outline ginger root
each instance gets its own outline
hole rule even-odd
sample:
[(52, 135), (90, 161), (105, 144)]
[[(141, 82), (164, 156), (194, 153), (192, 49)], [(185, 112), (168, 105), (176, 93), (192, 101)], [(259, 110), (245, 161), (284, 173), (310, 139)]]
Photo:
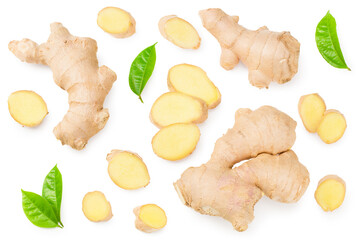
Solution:
[[(296, 122), (286, 114), (270, 106), (264, 106), (254, 111), (247, 109), (240, 109), (236, 112), (234, 128), (228, 130), (225, 135), (217, 140), (210, 160), (199, 167), (191, 167), (186, 170), (178, 181), (173, 184), (184, 204), (203, 214), (220, 216), (231, 222), (234, 228), (239, 231), (247, 230), (248, 224), (254, 219), (254, 205), (264, 194), (274, 200), (286, 203), (290, 203), (298, 201), (304, 193), (309, 183), (309, 174), (306, 168), (299, 162), (295, 153), (290, 150), (295, 141), (295, 132)], [(236, 167), (234, 165), (245, 160), (250, 160)]]
[(160, 19), (158, 26), (160, 32), (163, 37), (177, 46), (181, 48), (190, 49), (198, 49), (201, 43), (201, 39), (198, 33), (192, 25), (188, 22), (183, 19), (178, 17), (174, 15), (170, 15), (164, 17)]
[(324, 211), (332, 211), (336, 209), (341, 206), (345, 198), (346, 186), (345, 182), (339, 177), (335, 175), (328, 175), (323, 178), (319, 181), (318, 186), (315, 193), (315, 198), (317, 202)]
[(107, 221), (111, 219), (113, 215), (112, 214), (111, 207), (110, 203), (106, 200), (105, 196), (102, 192), (96, 191), (92, 192), (90, 192), (85, 195), (82, 202), (82, 208), (83, 212), (87, 219), (94, 222)]
[(266, 26), (262, 27), (255, 31), (249, 30), (243, 27), (238, 24), (239, 17), (228, 15), (220, 9), (207, 9), (199, 12), (203, 25), (219, 42), (222, 50), (220, 63), (223, 68), (227, 70), (233, 69), (241, 60), (248, 68), (249, 72), (248, 77), (251, 84), (259, 88), (267, 88), (271, 82), (275, 82), (282, 84), (290, 81), (297, 72), (298, 68), (298, 60), (300, 49), (300, 45), (298, 41), (287, 32), (270, 32)]
[(40, 124), (48, 113), (47, 106), (45, 102), (42, 97), (33, 91), (21, 90), (22, 91), (17, 91), (11, 94), (8, 99), (8, 106), (10, 114), (14, 120), (24, 126), (30, 127), (34, 127)]
[(126, 151), (117, 150), (113, 150), (107, 155), (108, 167), (108, 172), (111, 179), (115, 184), (121, 188), (129, 190), (136, 189), (147, 186), (149, 184), (150, 178), (147, 167), (140, 156), (134, 153)]
[(339, 111), (335, 110), (326, 110), (323, 117), (317, 130), (317, 132), (322, 141), (328, 144), (334, 143), (335, 142), (339, 140), (343, 135), (345, 131), (347, 126), (345, 118)]
[(98, 13), (97, 22), (98, 26), (104, 31), (108, 33), (117, 38), (125, 38), (130, 36), (135, 33), (135, 28), (136, 24), (135, 20), (130, 13), (122, 9), (115, 7), (106, 7)]
[(139, 230), (144, 232), (149, 233), (156, 231), (164, 227), (166, 227), (165, 226), (167, 222), (167, 218), (165, 213), (163, 209), (158, 206), (154, 204), (148, 204), (138, 207), (136, 207), (133, 211), (136, 217), (135, 223), (135, 227)]
[(103, 108), (103, 103), (116, 78), (116, 74), (106, 66), (98, 67), (98, 61), (96, 56), (97, 48), (96, 41), (90, 38), (75, 37), (60, 23), (51, 23), (51, 33), (47, 42), (39, 45), (28, 39), (24, 39), (20, 41), (11, 41), (8, 46), (11, 52), (22, 61), (33, 63), (48, 65), (52, 70), (55, 83), (68, 92), (69, 109), (61, 122), (55, 127), (54, 132), (55, 136), (64, 144), (70, 145), (74, 149), (80, 150), (84, 148), (90, 138), (103, 129), (109, 117), (108, 110)]

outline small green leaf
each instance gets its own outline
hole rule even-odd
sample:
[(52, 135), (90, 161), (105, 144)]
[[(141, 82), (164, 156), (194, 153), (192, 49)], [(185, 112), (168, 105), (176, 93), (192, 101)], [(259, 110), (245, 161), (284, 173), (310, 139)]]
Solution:
[(42, 197), (40, 195), (22, 190), (22, 204), (24, 212), (28, 219), (35, 225), (39, 227), (46, 228), (62, 227), (58, 224), (58, 222), (57, 217), (56, 216), (51, 205)]
[(132, 91), (138, 96), (142, 103), (143, 102), (141, 95), (141, 94), (147, 82), (151, 76), (154, 69), (155, 64), (156, 60), (156, 51), (155, 47), (156, 43), (155, 44), (143, 50), (135, 59), (132, 63), (130, 70), (129, 77), (129, 85)]
[(55, 164), (55, 167), (49, 172), (44, 181), (43, 185), (42, 194), (43, 198), (47, 200), (50, 205), (51, 205), (59, 223), (62, 225), (61, 221), (60, 220), (60, 214), (62, 195), (62, 176), (59, 170)]
[(336, 27), (336, 23), (335, 18), (331, 15), (329, 11), (327, 13), (317, 25), (315, 37), (317, 46), (320, 53), (327, 62), (331, 65), (337, 68), (346, 69), (350, 70), (345, 61), (341, 50), (340, 45), (337, 34)]

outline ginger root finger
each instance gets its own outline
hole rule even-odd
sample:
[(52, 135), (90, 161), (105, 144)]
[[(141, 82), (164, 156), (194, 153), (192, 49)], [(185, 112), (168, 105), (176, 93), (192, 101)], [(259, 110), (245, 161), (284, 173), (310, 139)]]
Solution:
[(14, 92), (9, 96), (8, 101), (8, 106), (10, 114), (14, 120), (24, 126), (30, 127), (34, 127), (40, 124), (48, 113), (47, 106), (45, 102), (41, 96), (36, 93), (32, 91), (24, 90)]
[(205, 71), (198, 67), (193, 65), (187, 64), (180, 64), (176, 65), (169, 70), (168, 77), (168, 84), (170, 91), (175, 91), (183, 93), (201, 99), (207, 103), (209, 109), (215, 108), (219, 104), (221, 100), (221, 95), (218, 89), (208, 77)]
[(345, 118), (339, 111), (335, 110), (327, 110), (324, 114), (324, 115), (317, 130), (317, 132), (322, 141), (328, 144), (334, 143), (335, 142), (339, 140), (343, 135), (345, 131), (347, 126)]
[(181, 48), (190, 49), (198, 49), (201, 43), (201, 39), (198, 33), (194, 27), (188, 22), (183, 19), (178, 17), (174, 15), (170, 15), (164, 17), (160, 19), (158, 26), (160, 32), (163, 37), (177, 46)]
[(176, 123), (163, 128), (152, 138), (152, 144), (153, 150), (155, 154), (164, 159), (174, 161), (182, 159), (186, 157), (192, 153), (195, 149), (200, 137), (200, 129), (194, 124)]
[(309, 132), (314, 133), (316, 132), (318, 128), (323, 117), (324, 113), (326, 110), (326, 106), (324, 100), (317, 94), (309, 94), (301, 97), (299, 101), (298, 108), (299, 113), (303, 123), (305, 127)]
[(315, 193), (315, 198), (317, 202), (324, 211), (332, 211), (336, 209), (341, 206), (345, 198), (346, 186), (345, 182), (339, 177), (335, 175), (328, 175), (323, 178), (319, 181), (318, 186)]
[(136, 24), (135, 20), (130, 13), (122, 9), (115, 7), (106, 7), (98, 13), (97, 22), (98, 26), (104, 31), (108, 33), (117, 38), (125, 38), (130, 36), (135, 33), (135, 28)]
[(137, 229), (144, 232), (149, 233), (156, 231), (164, 227), (166, 227), (165, 226), (167, 222), (167, 218), (164, 210), (158, 206), (154, 204), (148, 204), (138, 207), (136, 207), (133, 212), (134, 212), (135, 216), (136, 216), (135, 225)]
[(136, 189), (147, 186), (149, 184), (150, 178), (147, 167), (140, 156), (134, 153), (118, 150), (113, 150), (107, 155), (108, 167), (108, 172), (111, 179), (115, 184), (121, 188), (129, 190)]
[(169, 92), (160, 96), (154, 103), (151, 110), (150, 114), (150, 118), (153, 123), (160, 128), (176, 123), (199, 123), (203, 122), (207, 119), (208, 113), (208, 109), (206, 103), (199, 99), (197, 99), (185, 94), (174, 92)]
[(82, 202), (82, 208), (83, 212), (87, 219), (94, 222), (107, 221), (111, 219), (112, 217), (111, 205), (110, 204), (106, 199), (104, 194), (103, 193), (98, 191), (93, 191), (95, 192), (90, 192), (85, 195)]

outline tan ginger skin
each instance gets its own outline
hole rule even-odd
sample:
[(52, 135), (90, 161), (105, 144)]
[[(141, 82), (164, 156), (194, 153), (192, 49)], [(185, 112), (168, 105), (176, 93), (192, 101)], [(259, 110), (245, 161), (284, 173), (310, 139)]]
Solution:
[[(309, 183), (309, 174), (306, 168), (299, 162), (295, 153), (291, 150), (296, 138), (295, 134), (296, 122), (286, 114), (270, 106), (264, 106), (254, 111), (247, 109), (240, 109), (236, 112), (234, 128), (228, 130), (225, 135), (217, 140), (210, 161), (198, 167), (192, 167), (186, 170), (174, 185), (180, 197), (184, 204), (203, 214), (220, 216), (229, 221), (237, 231), (243, 231), (247, 229), (248, 225), (254, 218), (254, 206), (264, 194), (274, 200), (286, 203), (290, 203), (298, 201), (304, 193)], [(237, 167), (232, 167), (237, 163), (250, 159), (250, 160)]]
[(259, 88), (267, 88), (271, 82), (275, 82), (282, 84), (290, 81), (297, 72), (298, 68), (298, 60), (300, 49), (300, 45), (298, 41), (287, 32), (270, 32), (266, 26), (262, 27), (255, 31), (247, 29), (238, 24), (239, 17), (228, 15), (220, 9), (207, 9), (199, 12), (204, 27), (218, 40), (222, 49), (220, 63), (223, 68), (227, 70), (233, 69), (241, 60), (248, 68), (249, 72), (248, 77), (251, 84)]
[(61, 122), (55, 127), (54, 132), (55, 136), (64, 144), (70, 145), (74, 149), (80, 150), (84, 148), (90, 138), (102, 129), (105, 125), (109, 117), (108, 109), (103, 109), (103, 103), (116, 78), (116, 74), (106, 66), (99, 67), (96, 54), (97, 50), (97, 45), (96, 41), (90, 38), (77, 37), (70, 34), (68, 30), (59, 23), (51, 23), (51, 33), (47, 42), (39, 45), (28, 39), (24, 39), (20, 41), (10, 41), (9, 48), (11, 52), (22, 61), (32, 63), (48, 65), (52, 70), (55, 83), (68, 92), (69, 109)]

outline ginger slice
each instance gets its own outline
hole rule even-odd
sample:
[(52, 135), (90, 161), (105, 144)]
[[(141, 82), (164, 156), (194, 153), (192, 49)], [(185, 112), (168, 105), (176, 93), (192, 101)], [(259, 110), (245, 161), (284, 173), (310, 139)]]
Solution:
[(147, 167), (140, 156), (134, 153), (118, 150), (113, 150), (107, 155), (108, 165), (108, 172), (110, 177), (115, 184), (121, 188), (129, 190), (136, 189), (147, 186), (149, 184), (150, 178)]
[(317, 188), (315, 194), (315, 198), (317, 202), (324, 211), (332, 211), (336, 209), (341, 206), (345, 198), (346, 186), (345, 182), (339, 177), (335, 175), (330, 175), (326, 176), (320, 180)]
[(158, 206), (154, 204), (148, 204), (138, 207), (136, 207), (133, 212), (134, 212), (135, 216), (136, 216), (135, 225), (137, 229), (144, 232), (149, 233), (156, 231), (162, 228), (166, 225), (167, 221), (167, 218), (164, 210)]
[(122, 9), (115, 7), (107, 7), (103, 9), (98, 13), (97, 23), (100, 28), (104, 31), (108, 33), (117, 38), (125, 38), (130, 36), (135, 33), (135, 28), (136, 24), (135, 20), (130, 13)]
[(169, 70), (168, 77), (168, 85), (170, 90), (179, 92), (184, 93), (197, 98), (201, 99), (207, 103), (209, 109), (215, 108), (219, 104), (221, 100), (221, 95), (218, 89), (208, 77), (205, 71), (199, 67), (193, 65), (187, 64), (180, 64), (176, 65)]
[(201, 39), (198, 33), (194, 27), (188, 22), (183, 19), (178, 17), (174, 15), (169, 15), (161, 18), (158, 25), (160, 32), (164, 38), (181, 48), (190, 49), (198, 49), (201, 43)]
[(48, 113), (47, 106), (45, 102), (41, 96), (36, 93), (32, 91), (24, 90), (20, 90), (22, 91), (17, 91), (11, 94), (8, 99), (8, 106), (10, 114), (14, 120), (21, 124), (21, 125), (29, 127), (33, 127), (39, 125), (43, 120)]
[(160, 96), (154, 103), (151, 110), (150, 114), (150, 118), (153, 123), (160, 128), (176, 123), (199, 123), (203, 122), (207, 119), (208, 113), (208, 109), (206, 103), (199, 99), (197, 99), (185, 94), (174, 92), (169, 92)]
[(317, 130), (317, 132), (322, 141), (323, 141), (328, 144), (330, 144), (335, 142), (339, 140), (343, 135), (345, 131), (347, 126), (345, 118), (339, 111), (335, 110), (327, 110), (324, 114), (324, 115)]
[(323, 117), (324, 113), (326, 110), (326, 106), (324, 101), (318, 94), (314, 93), (315, 94), (310, 94), (302, 96), (299, 101), (298, 108), (299, 113), (303, 123), (308, 132), (314, 133), (316, 132), (318, 128)]
[(195, 149), (200, 137), (200, 131), (198, 127), (194, 124), (182, 123), (176, 123), (163, 128), (153, 137), (152, 141), (152, 145), (154, 153), (160, 157), (164, 159), (174, 161), (182, 159), (191, 154)]
[(105, 196), (102, 192), (98, 191), (93, 191), (95, 192), (90, 192), (85, 195), (82, 202), (82, 209), (85, 216), (91, 221), (95, 222), (106, 221), (110, 220), (113, 215), (112, 216), (111, 206), (110, 204), (105, 197)]

